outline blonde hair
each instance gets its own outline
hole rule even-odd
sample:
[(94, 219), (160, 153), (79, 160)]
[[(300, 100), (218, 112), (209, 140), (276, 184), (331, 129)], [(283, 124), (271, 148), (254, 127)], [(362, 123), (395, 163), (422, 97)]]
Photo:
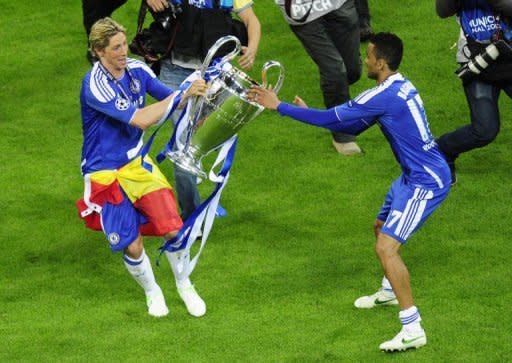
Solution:
[(90, 33), (89, 38), (90, 49), (93, 54), (97, 56), (96, 50), (102, 50), (106, 48), (109, 44), (110, 38), (111, 38), (119, 33), (123, 33), (126, 34), (126, 29), (120, 24), (115, 21), (109, 17), (105, 17), (95, 22), (91, 29)]

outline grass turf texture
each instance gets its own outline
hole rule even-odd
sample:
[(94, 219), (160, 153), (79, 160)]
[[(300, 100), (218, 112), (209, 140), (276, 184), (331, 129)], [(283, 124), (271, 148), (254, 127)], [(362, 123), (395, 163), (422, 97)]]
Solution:
[[(418, 351), (394, 355), (380, 353), (377, 346), (400, 330), (396, 308), (357, 311), (352, 305), (355, 298), (377, 289), (382, 274), (373, 251), (372, 221), (391, 182), (400, 173), (389, 147), (376, 126), (358, 139), (366, 154), (348, 159), (335, 154), (327, 131), (295, 123), (267, 111), (242, 130), (232, 176), (221, 200), (230, 216), (217, 220), (211, 237), (192, 278), (208, 306), (207, 316), (198, 320), (189, 316), (176, 294), (167, 261), (154, 271), (172, 310), (167, 318), (155, 319), (147, 315), (143, 294), (124, 269), (120, 256), (111, 254), (101, 234), (85, 230), (75, 213), (74, 202), (82, 194), (82, 180), (79, 174), (81, 135), (78, 94), (81, 79), (88, 68), (79, 1), (0, 2), (2, 51), (0, 57), (0, 163), (0, 235), (3, 252), (0, 256), (0, 361), (248, 361), (252, 362), (353, 361), (507, 361), (512, 355), (510, 339), (511, 255), (510, 137), (510, 101), (506, 96), (501, 99), (502, 129), (496, 141), (488, 147), (463, 155), (458, 163), (459, 181), (446, 202), (402, 250), (410, 271), (416, 304), (420, 307), (430, 344)], [(461, 86), (453, 74), (455, 50), (450, 49), (458, 34), (457, 23), (435, 17), (433, 1), (391, 0), (370, 2), (374, 30), (396, 32), (405, 42), (405, 55), (401, 71), (414, 82), (424, 101), (433, 133), (439, 135), (468, 122), (468, 111)], [(255, 6), (264, 30), (256, 65), (251, 75), (258, 79), (262, 62), (272, 59), (282, 62), (288, 73), (280, 96), (287, 101), (299, 93), (311, 106), (322, 107), (316, 68), (295, 38), (271, 0), (258, 0)], [(138, 2), (131, 1), (113, 15), (134, 35)], [(145, 247), (154, 261), (160, 239), (147, 239)], [(364, 76), (352, 89), (353, 96), (374, 84)], [(153, 152), (166, 141), (168, 134), (162, 131)], [(166, 161), (161, 170), (170, 175), (172, 166)]]

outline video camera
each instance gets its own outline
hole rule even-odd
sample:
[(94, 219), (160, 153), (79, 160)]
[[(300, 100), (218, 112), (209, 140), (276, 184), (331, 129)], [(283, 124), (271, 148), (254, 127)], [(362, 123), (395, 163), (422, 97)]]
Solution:
[(182, 0), (167, 0), (168, 6), (165, 10), (160, 12), (156, 12), (149, 8), (149, 10), (153, 17), (156, 22), (165, 30), (170, 30), (172, 26), (172, 23), (176, 20), (177, 16), (183, 12), (182, 4)]
[[(164, 56), (168, 55), (173, 45), (172, 40), (176, 30), (177, 18), (183, 11), (182, 4), (182, 0), (168, 0), (168, 7), (163, 11), (159, 12), (155, 12), (146, 4), (146, 0), (142, 0), (139, 11), (137, 32), (134, 38), (129, 45), (129, 48), (132, 53), (143, 57), (146, 62), (152, 65), (154, 71), (158, 74), (159, 60)], [(143, 28), (146, 14), (149, 9), (154, 21), (150, 24), (148, 28)]]
[(512, 47), (505, 41), (501, 39), (486, 46), (482, 52), (469, 60), (469, 62), (463, 65), (455, 71), (456, 75), (465, 82), (470, 80), (473, 77), (479, 75), (501, 55), (509, 57), (512, 57)]

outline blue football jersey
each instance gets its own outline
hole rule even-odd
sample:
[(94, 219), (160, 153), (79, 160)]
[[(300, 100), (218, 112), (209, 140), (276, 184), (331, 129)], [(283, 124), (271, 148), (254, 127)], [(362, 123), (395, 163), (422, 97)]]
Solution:
[(159, 101), (172, 94), (172, 90), (159, 81), (151, 69), (144, 63), (134, 59), (128, 59), (127, 69), (121, 79), (115, 80), (98, 61), (83, 79), (80, 97), (83, 135), (82, 160), (81, 166), (83, 174), (106, 169), (118, 169), (140, 154), (143, 144), (143, 131), (139, 128), (129, 124), (136, 110), (144, 107), (146, 92)]
[[(404, 176), (409, 183), (417, 186), (442, 188), (450, 185), (450, 170), (435, 140), (430, 131), (422, 101), (416, 89), (405, 77), (398, 73), (391, 76), (380, 85), (361, 94), (353, 100), (334, 108), (337, 117), (340, 122), (338, 131), (349, 131), (355, 129), (359, 132), (377, 123), (390, 144), (396, 159), (401, 166)], [(343, 125), (347, 125), (346, 129)]]

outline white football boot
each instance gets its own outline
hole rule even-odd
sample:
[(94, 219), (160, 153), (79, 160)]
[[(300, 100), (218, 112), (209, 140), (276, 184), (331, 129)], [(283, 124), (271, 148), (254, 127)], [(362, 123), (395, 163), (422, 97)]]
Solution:
[(185, 304), (188, 312), (195, 317), (200, 317), (206, 314), (206, 305), (202, 298), (199, 296), (187, 275), (186, 271), (190, 262), (190, 258), (189, 251), (183, 250), (171, 253), (166, 252), (172, 270), (175, 277), (178, 294)]
[(427, 344), (427, 340), (425, 332), (422, 328), (416, 332), (409, 332), (402, 328), (402, 330), (392, 339), (383, 343), (379, 346), (380, 350), (388, 352), (400, 351), (404, 351), (411, 348), (419, 348)]
[(206, 305), (202, 298), (198, 294), (188, 278), (185, 282), (181, 282), (177, 284), (178, 294), (185, 304), (187, 310), (192, 316), (196, 317), (200, 317), (206, 314)]
[(398, 302), (394, 293), (390, 293), (380, 288), (375, 294), (368, 296), (362, 296), (355, 300), (354, 305), (357, 308), (364, 309), (368, 309), (381, 306), (398, 305)]
[(158, 317), (163, 317), (168, 315), (169, 311), (167, 306), (165, 300), (164, 296), (160, 288), (158, 288), (146, 295), (146, 300), (148, 308), (148, 312), (151, 316)]

